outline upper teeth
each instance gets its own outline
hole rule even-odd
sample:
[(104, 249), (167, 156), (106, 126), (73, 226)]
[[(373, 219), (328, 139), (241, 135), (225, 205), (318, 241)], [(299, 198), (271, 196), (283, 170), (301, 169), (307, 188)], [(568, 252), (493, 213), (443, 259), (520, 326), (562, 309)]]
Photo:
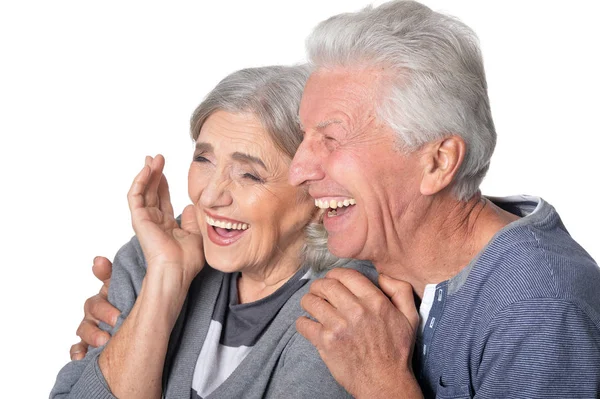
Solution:
[(208, 216), (205, 217), (207, 224), (213, 226), (228, 229), (241, 230), (245, 230), (248, 228), (248, 224), (244, 223), (235, 223), (216, 220)]
[(356, 203), (355, 199), (351, 198), (346, 198), (348, 199), (340, 200), (325, 200), (315, 199), (315, 206), (322, 209), (327, 209), (331, 208), (333, 209), (350, 206), (351, 205), (355, 205)]

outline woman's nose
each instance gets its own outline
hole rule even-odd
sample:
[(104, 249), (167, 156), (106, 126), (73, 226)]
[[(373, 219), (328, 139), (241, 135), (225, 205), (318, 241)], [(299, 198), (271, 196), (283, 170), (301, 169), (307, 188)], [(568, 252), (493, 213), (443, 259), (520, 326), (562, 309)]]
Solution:
[(200, 198), (200, 203), (205, 207), (209, 208), (226, 206), (231, 205), (233, 201), (229, 187), (230, 181), (221, 174), (214, 174), (202, 192)]

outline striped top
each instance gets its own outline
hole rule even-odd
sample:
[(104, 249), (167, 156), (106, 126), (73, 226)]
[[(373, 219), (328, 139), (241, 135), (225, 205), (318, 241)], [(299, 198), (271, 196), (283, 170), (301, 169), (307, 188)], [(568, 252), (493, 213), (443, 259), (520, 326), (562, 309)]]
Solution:
[(414, 352), (415, 372), (426, 397), (461, 398), (479, 397), (486, 398), (600, 398), (600, 270), (592, 258), (571, 238), (553, 207), (540, 198), (521, 196), (505, 198), (488, 198), (504, 209), (523, 217), (500, 230), (478, 256), (455, 277), (435, 286), (435, 294), (430, 296), (431, 304)]
[(227, 379), (244, 359), (263, 334), (284, 304), (311, 278), (313, 272), (301, 269), (271, 295), (251, 303), (239, 304), (237, 284), (240, 273), (226, 274), (222, 282), (206, 338), (203, 344), (195, 367), (192, 385), (191, 399), (201, 399), (207, 397)]

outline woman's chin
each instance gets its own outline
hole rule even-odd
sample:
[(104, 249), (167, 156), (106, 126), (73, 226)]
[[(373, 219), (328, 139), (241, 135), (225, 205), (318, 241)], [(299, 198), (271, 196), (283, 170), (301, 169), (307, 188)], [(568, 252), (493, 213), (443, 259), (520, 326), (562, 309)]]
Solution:
[(234, 261), (229, 258), (223, 256), (219, 256), (219, 254), (212, 254), (206, 253), (206, 262), (214, 269), (220, 271), (224, 273), (231, 273), (239, 271), (244, 268), (239, 263)]

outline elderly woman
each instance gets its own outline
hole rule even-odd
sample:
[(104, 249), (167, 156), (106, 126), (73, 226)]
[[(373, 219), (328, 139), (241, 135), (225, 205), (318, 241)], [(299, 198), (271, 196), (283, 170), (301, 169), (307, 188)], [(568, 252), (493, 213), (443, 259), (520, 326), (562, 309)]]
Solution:
[(189, 169), (188, 192), (192, 203), (184, 211), (179, 222), (175, 219), (163, 170), (163, 156), (147, 157), (144, 167), (134, 180), (128, 195), (135, 236), (115, 257), (108, 300), (122, 312), (116, 327), (108, 331), (114, 336), (105, 346), (90, 350), (84, 359), (69, 363), (59, 373), (50, 397), (175, 397), (209, 398), (258, 397), (347, 397), (347, 392), (336, 383), (313, 346), (296, 332), (295, 321), (302, 313), (299, 300), (308, 290), (308, 283), (327, 269), (346, 263), (328, 254), (326, 249), (307, 240), (307, 236), (323, 245), (325, 241), (317, 230), (317, 209), (305, 189), (290, 186), (287, 181), (290, 162), (302, 138), (296, 119), (301, 94), (308, 75), (307, 67), (270, 67), (242, 70), (232, 74), (219, 83), (194, 112), (191, 123), (191, 133), (195, 143), (193, 159)]

